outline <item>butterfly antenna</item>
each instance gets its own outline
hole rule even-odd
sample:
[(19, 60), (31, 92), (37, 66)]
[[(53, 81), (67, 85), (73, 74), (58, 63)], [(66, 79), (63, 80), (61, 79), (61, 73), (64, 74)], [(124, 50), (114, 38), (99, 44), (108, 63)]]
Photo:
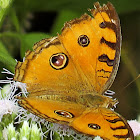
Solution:
[(121, 91), (122, 94), (122, 90), (123, 91), (134, 82), (139, 78), (140, 78), (140, 73), (136, 78), (126, 85)]

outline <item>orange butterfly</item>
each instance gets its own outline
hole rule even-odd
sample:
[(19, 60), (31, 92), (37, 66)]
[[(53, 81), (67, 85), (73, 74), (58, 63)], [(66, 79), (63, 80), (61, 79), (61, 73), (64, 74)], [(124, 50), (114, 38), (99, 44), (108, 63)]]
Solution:
[(134, 136), (132, 131), (126, 120), (119, 114), (110, 109), (116, 104), (116, 101), (104, 95), (104, 93), (111, 85), (116, 75), (119, 64), (121, 41), (121, 35), (119, 18), (112, 4), (108, 3), (102, 6), (97, 2), (94, 4), (95, 8), (90, 10), (93, 17), (92, 17), (87, 14), (82, 15), (79, 19), (72, 20), (66, 23), (62, 31), (61, 35), (47, 39), (44, 39), (34, 45), (33, 51), (27, 51), (26, 53), (24, 62), (18, 62), (16, 66), (14, 80), (21, 82), (26, 83), (27, 88), (29, 95), (27, 98), (23, 97), (19, 97), (19, 104), (34, 114), (48, 121), (67, 125), (81, 133), (92, 136), (99, 136), (104, 139), (117, 140), (134, 140)]

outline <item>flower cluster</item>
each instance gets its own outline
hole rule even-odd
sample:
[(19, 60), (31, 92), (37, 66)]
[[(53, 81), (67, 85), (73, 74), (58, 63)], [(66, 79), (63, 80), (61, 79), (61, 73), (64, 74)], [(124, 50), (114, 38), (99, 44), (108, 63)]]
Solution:
[[(5, 118), (5, 115), (10, 114), (15, 116), (12, 121), (13, 122), (8, 124), (10, 125), (5, 126), (3, 130), (1, 131), (3, 132), (2, 134), (5, 139), (6, 140), (7, 137), (13, 138), (12, 140), (16, 139), (20, 139), (24, 137), (28, 140), (30, 138), (28, 137), (33, 137), (37, 135), (39, 137), (40, 135), (42, 140), (43, 138), (44, 137), (49, 137), (53, 140), (54, 137), (60, 137), (64, 139), (64, 137), (69, 137), (75, 139), (86, 140), (84, 139), (91, 140), (94, 138), (91, 138), (82, 134), (78, 134), (73, 130), (69, 127), (65, 125), (50, 123), (45, 120), (38, 117), (29, 112), (18, 105), (16, 97), (17, 96), (21, 94), (27, 95), (26, 86), (24, 83), (16, 82), (11, 78), (7, 78), (7, 80), (0, 80), (0, 83), (6, 84), (0, 91), (0, 120), (2, 121), (3, 118)], [(22, 124), (23, 122), (22, 129), (21, 127), (19, 131), (16, 131), (14, 126), (13, 125), (13, 124), (16, 125)], [(9, 74), (13, 76), (14, 74), (5, 69), (4, 70), (2, 73), (4, 73)], [(37, 125), (32, 125), (29, 128), (29, 121), (30, 123), (30, 124), (34, 124), (35, 123)], [(100, 136), (95, 139), (97, 140), (101, 140)], [(36, 132), (37, 132), (37, 134), (33, 134)], [(17, 90), (21, 89), (20, 90), (20, 91)], [(42, 130), (45, 129), (45, 131)]]

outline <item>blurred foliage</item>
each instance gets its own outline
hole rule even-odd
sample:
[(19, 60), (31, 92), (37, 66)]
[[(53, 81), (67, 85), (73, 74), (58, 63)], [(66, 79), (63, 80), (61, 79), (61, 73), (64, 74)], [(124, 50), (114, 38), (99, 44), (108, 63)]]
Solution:
[[(2, 71), (3, 66), (13, 72), (16, 62), (14, 59), (20, 60), (24, 57), (25, 51), (32, 48), (33, 44), (42, 39), (48, 37), (55, 36), (60, 32), (62, 27), (65, 22), (77, 17), (81, 15), (86, 12), (88, 13), (87, 8), (92, 8), (95, 0), (42, 0), (38, 1), (34, 0), (14, 0), (6, 10), (5, 14), (4, 14), (0, 24), (0, 71)], [(135, 119), (140, 113), (140, 78), (139, 78), (129, 85), (127, 85), (139, 75), (140, 65), (140, 25), (140, 0), (109, 0), (114, 6), (119, 15), (121, 21), (123, 41), (122, 46), (122, 50), (121, 63), (119, 69), (118, 74), (114, 83), (111, 89), (117, 92), (115, 96), (120, 102), (117, 109), (118, 112), (128, 119)], [(100, 4), (107, 3), (108, 0), (99, 0)], [(0, 73), (0, 78), (3, 78)]]

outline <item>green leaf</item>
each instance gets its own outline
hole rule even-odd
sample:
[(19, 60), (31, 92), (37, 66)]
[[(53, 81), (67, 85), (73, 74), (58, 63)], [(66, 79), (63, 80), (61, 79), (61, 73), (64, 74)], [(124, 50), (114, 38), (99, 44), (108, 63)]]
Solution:
[(56, 35), (56, 33), (60, 32), (58, 33), (62, 32), (60, 30), (63, 26), (66, 21), (70, 21), (72, 19), (80, 17), (81, 13), (80, 15), (80, 12), (78, 12), (67, 10), (63, 10), (61, 11), (60, 11), (58, 16), (57, 17), (52, 29), (51, 34)]
[(25, 56), (25, 52), (28, 50), (32, 50), (34, 44), (39, 41), (43, 39), (43, 38), (47, 38), (51, 36), (48, 35), (43, 33), (31, 33), (27, 34), (21, 35), (21, 57), (24, 57)]
[(2, 62), (5, 66), (6, 68), (7, 66), (7, 69), (13, 72), (14, 72), (15, 67), (16, 63), (16, 62), (11, 56), (8, 52), (5, 47), (2, 43), (1, 41), (0, 44), (0, 62)]
[(20, 28), (19, 22), (17, 17), (16, 12), (14, 8), (11, 8), (11, 14), (10, 12), (11, 17), (11, 21), (12, 20), (15, 27), (16, 27), (16, 31), (19, 32)]
[(0, 0), (0, 27), (2, 25), (3, 19), (5, 15), (6, 15), (8, 10), (9, 10), (10, 5), (11, 5), (13, 0)]

